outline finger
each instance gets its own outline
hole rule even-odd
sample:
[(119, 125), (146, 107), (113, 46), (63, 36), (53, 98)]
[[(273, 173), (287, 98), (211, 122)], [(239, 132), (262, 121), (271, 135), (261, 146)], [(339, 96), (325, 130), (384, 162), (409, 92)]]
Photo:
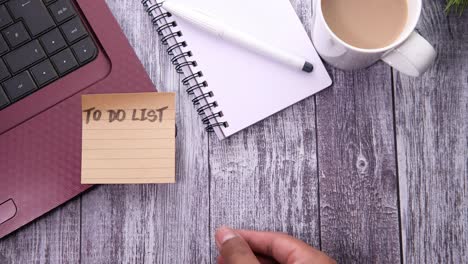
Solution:
[(278, 262), (273, 259), (269, 257), (264, 257), (266, 256), (256, 254), (257, 259), (260, 263), (261, 264), (278, 264)]
[[(269, 257), (266, 257), (262, 255), (257, 255), (257, 254), (255, 255), (257, 259), (260, 263), (261, 264), (279, 264), (278, 262), (273, 259)], [(217, 264), (225, 264), (224, 260), (223, 260), (222, 256), (218, 256), (217, 259)]]
[[(260, 263), (261, 264), (279, 264), (278, 262), (271, 258), (270, 257), (266, 257), (262, 255), (255, 255), (257, 259)], [(217, 259), (217, 264), (225, 264), (224, 260), (223, 260), (222, 256), (218, 256)]]
[(323, 264), (336, 263), (335, 261), (320, 251), (310, 246), (304, 242), (282, 233), (266, 232), (261, 232), (245, 230), (237, 230), (236, 232), (246, 241), (254, 252), (273, 257), (277, 261), (281, 263), (300, 263)]
[(222, 257), (222, 261), (226, 264), (259, 264), (259, 262), (245, 240), (231, 229), (226, 227), (221, 227), (223, 228), (218, 229), (215, 235), (216, 243), (220, 251)]

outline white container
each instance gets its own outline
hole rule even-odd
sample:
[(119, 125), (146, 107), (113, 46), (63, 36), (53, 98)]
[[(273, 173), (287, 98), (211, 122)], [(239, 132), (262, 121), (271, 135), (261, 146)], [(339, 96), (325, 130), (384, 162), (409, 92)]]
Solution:
[(331, 30), (325, 21), (322, 10), (321, 0), (314, 0), (314, 22), (312, 30), (312, 40), (317, 51), (326, 62), (338, 68), (345, 70), (350, 70), (366, 68), (379, 60), (382, 60), (402, 73), (412, 76), (419, 76), (427, 70), (435, 60), (436, 54), (435, 50), (430, 43), (417, 33), (414, 30), (421, 14), (422, 0), (408, 0), (408, 17), (407, 22), (402, 32), (395, 42), (383, 48), (375, 49), (363, 49), (352, 46), (339, 39)]

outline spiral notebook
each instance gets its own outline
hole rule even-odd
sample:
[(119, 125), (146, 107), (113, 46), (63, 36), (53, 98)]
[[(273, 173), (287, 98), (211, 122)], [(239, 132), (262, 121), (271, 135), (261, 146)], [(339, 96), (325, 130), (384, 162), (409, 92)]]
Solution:
[(276, 62), (212, 35), (163, 10), (161, 3), (154, 0), (142, 0), (143, 5), (151, 18), (152, 22), (161, 38), (163, 44), (167, 45), (167, 52), (174, 57), (170, 60), (178, 72), (184, 75), (182, 82), (187, 88), (187, 92), (193, 96), (192, 103), (197, 106), (198, 113), (203, 117), (202, 121), (206, 126), (206, 130), (215, 132), (220, 139), (226, 138), (257, 122), (310, 96), (331, 85), (331, 80), (299, 18), (288, 0), (167, 0), (180, 2), (187, 6), (201, 10), (240, 30), (287, 51), (304, 57), (314, 65), (314, 72), (305, 73)]

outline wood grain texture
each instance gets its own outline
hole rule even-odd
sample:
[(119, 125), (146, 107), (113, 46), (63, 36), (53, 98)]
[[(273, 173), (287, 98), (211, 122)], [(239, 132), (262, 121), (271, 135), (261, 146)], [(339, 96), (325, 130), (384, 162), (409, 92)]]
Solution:
[[(334, 86), (259, 123), (222, 142), (204, 132), (199, 118), (180, 84), (180, 80), (169, 61), (156, 33), (138, 0), (107, 0), (110, 7), (152, 79), (160, 91), (177, 91), (177, 185), (161, 185), (100, 186), (68, 203), (0, 241), (0, 263), (214, 263), (217, 253), (213, 239), (214, 229), (221, 225), (287, 232), (323, 250), (342, 263), (429, 263), (463, 263), (468, 257), (468, 108), (468, 13), (461, 17), (443, 15), (443, 1), (426, 2), (418, 29), (436, 46), (439, 56), (435, 66), (421, 78), (410, 78), (394, 73), (385, 65), (379, 64), (362, 71), (344, 73), (338, 70), (331, 70)], [(291, 0), (308, 32), (311, 27), (311, 0)], [(400, 195), (401, 233), (399, 229), (398, 190)]]
[(320, 209), (322, 249), (341, 263), (400, 263), (399, 221), (398, 216), (398, 197), (393, 125), (391, 69), (387, 66), (380, 63), (362, 71), (348, 72), (333, 70), (334, 86), (317, 95), (318, 165), (319, 163)]
[(213, 136), (210, 148), (211, 196), (211, 213), (212, 231), (222, 225), (226, 225), (238, 228), (279, 231), (286, 232), (302, 239), (319, 248), (319, 234), (317, 192), (317, 180), (314, 111), (313, 97), (288, 109), (222, 142), (217, 141)]
[(0, 241), (0, 264), (21, 264), (25, 263), (46, 264), (70, 264), (79, 263), (80, 259), (80, 198), (76, 198), (71, 201), (54, 210), (42, 217), (6, 237)]
[(107, 1), (110, 7), (146, 69), (160, 91), (174, 91), (178, 92), (177, 103), (177, 126), (178, 134), (176, 142), (177, 147), (176, 152), (177, 168), (176, 175), (177, 185), (147, 185), (101, 186), (83, 197), (81, 263), (209, 263), (209, 236), (208, 225), (209, 221), (208, 194), (208, 140), (195, 111), (180, 84), (180, 80), (164, 51), (159, 45), (159, 39), (139, 1), (130, 0), (122, 1)]
[[(287, 232), (319, 248), (319, 221), (317, 197), (317, 171), (315, 127), (315, 113), (314, 98), (311, 97), (221, 142), (213, 136), (210, 137), (211, 217), (211, 237), (218, 226), (225, 225), (241, 228)], [(311, 23), (311, 1), (293, 1), (293, 5), (301, 16), (302, 21), (307, 25)], [(211, 242), (213, 264), (217, 255), (213, 240)]]
[(402, 235), (404, 263), (467, 263), (468, 257), (468, 86), (468, 12), (460, 17), (454, 14), (449, 16), (444, 15), (444, 1), (426, 2), (418, 28), (421, 34), (435, 45), (438, 55), (435, 66), (421, 78), (411, 78), (395, 73), (395, 103), (399, 176), (402, 224)]

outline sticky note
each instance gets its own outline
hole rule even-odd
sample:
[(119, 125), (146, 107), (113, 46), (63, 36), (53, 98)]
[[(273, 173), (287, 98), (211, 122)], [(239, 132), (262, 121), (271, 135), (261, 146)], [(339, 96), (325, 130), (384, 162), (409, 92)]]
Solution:
[(129, 93), (127, 94), (98, 94), (82, 96), (82, 163), (81, 184), (132, 184), (155, 183), (175, 183), (175, 93)]

